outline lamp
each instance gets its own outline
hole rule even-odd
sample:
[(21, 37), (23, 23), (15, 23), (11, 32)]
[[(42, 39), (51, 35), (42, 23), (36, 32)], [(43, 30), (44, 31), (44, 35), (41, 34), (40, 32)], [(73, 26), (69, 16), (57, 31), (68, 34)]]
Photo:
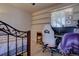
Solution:
[(35, 3), (32, 3), (32, 5), (35, 5)]

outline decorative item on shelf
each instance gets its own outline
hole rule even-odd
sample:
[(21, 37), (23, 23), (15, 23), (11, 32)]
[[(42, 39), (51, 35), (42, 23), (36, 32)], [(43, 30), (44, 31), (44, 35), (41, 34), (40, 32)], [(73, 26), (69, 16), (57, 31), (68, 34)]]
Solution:
[(66, 26), (71, 26), (72, 22), (72, 15), (67, 15), (66, 18)]
[(66, 20), (66, 24), (69, 26), (71, 23), (71, 21), (70, 20)]
[(74, 33), (79, 33), (79, 28), (75, 28), (74, 31)]

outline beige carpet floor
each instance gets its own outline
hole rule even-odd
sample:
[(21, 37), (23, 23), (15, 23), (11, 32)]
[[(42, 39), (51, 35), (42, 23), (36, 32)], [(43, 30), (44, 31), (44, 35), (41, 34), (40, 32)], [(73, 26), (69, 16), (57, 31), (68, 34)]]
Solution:
[[(48, 50), (43, 53), (42, 50), (42, 46), (41, 45), (36, 43), (36, 42), (32, 40), (31, 43), (31, 56), (51, 56), (50, 52)], [(54, 56), (62, 56), (60, 54), (56, 53), (54, 53)]]

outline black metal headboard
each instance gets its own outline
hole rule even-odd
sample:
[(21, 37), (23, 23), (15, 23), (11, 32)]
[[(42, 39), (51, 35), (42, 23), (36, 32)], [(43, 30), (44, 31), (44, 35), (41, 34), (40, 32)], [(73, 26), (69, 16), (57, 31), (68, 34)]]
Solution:
[[(4, 34), (0, 32), (1, 35), (5, 35), (6, 34), (7, 36), (7, 54), (9, 57), (9, 35), (15, 36), (16, 38), (16, 56), (17, 54), (17, 37), (18, 37), (22, 38), (22, 51), (23, 49), (23, 38), (28, 37), (27, 38), (27, 55), (30, 56), (30, 31), (21, 31), (17, 29), (16, 29), (13, 27), (2, 21), (0, 21), (0, 31), (4, 32), (5, 34)], [(22, 53), (23, 55), (23, 50)]]
[[(16, 36), (16, 34), (16, 33), (20, 33), (17, 35), (19, 37), (24, 37), (25, 36), (26, 38), (26, 35), (23, 34), (27, 33), (27, 31), (21, 31), (17, 29), (16, 29), (13, 27), (4, 22), (0, 21), (0, 30), (6, 32), (6, 33), (11, 35)], [(21, 35), (25, 35), (23, 36)], [(14, 32), (15, 32), (15, 33), (14, 34)]]

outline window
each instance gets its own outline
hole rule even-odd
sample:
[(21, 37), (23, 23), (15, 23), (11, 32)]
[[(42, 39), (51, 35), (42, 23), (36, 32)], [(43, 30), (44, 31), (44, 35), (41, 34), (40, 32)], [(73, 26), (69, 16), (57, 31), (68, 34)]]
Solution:
[(67, 19), (69, 22), (70, 19), (68, 18), (71, 18), (72, 12), (72, 8), (69, 8), (64, 10), (58, 11), (51, 13), (51, 23), (53, 27), (63, 27), (67, 25), (66, 23)]

